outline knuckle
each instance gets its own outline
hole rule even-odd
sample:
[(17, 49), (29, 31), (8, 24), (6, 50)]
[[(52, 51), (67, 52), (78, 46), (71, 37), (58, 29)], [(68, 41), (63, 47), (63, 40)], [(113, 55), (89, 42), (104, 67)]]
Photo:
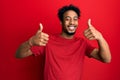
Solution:
[(42, 44), (40, 41), (39, 43), (40, 47)]
[(85, 36), (86, 36), (85, 32), (84, 35)]
[(43, 39), (41, 37), (40, 42), (43, 42)]

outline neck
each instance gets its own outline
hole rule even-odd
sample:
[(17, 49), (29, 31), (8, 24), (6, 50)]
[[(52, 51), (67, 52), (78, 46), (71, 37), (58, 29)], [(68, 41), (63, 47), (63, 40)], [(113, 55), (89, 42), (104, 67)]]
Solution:
[(75, 36), (73, 35), (69, 35), (65, 33), (61, 33), (61, 36), (64, 38), (69, 39), (71, 39)]

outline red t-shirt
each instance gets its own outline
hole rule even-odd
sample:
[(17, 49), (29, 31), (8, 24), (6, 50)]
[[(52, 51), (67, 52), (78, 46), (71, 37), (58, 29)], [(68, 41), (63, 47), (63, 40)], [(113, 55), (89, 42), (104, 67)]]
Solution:
[(43, 54), (45, 54), (45, 65), (44, 76), (44, 80), (81, 80), (81, 76), (83, 64), (85, 55), (89, 56), (89, 55), (94, 48), (95, 47), (93, 47), (89, 44), (84, 39), (80, 38), (66, 39), (61, 37), (57, 35), (57, 36), (54, 35), (53, 37), (53, 35), (49, 37), (49, 39), (48, 43), (45, 47), (35, 46), (31, 48), (31, 50), (35, 56)]

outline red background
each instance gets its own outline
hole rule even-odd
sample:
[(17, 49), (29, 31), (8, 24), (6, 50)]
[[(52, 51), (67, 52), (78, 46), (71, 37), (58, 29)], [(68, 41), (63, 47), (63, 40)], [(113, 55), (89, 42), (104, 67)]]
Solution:
[(119, 10), (120, 1), (118, 0), (0, 0), (0, 52), (0, 80), (42, 80), (43, 78), (43, 66), (44, 68), (43, 60), (42, 56), (34, 57), (33, 56), (22, 59), (16, 59), (15, 57), (15, 53), (19, 45), (23, 42), (29, 39), (30, 37), (31, 36), (35, 34), (39, 27), (39, 23), (41, 22), (43, 24), (44, 28), (43, 32), (50, 33), (60, 33), (61, 29), (60, 23), (57, 16), (57, 11), (61, 6), (70, 4), (71, 3), (77, 6), (81, 9), (82, 13), (81, 15), (82, 15), (79, 21), (79, 28), (78, 28), (76, 36), (82, 36), (83, 31), (87, 28), (87, 22), (88, 18), (92, 18), (92, 24), (100, 31), (101, 31), (108, 42), (109, 43), (112, 55), (112, 62), (109, 64), (105, 64), (100, 62), (93, 59), (86, 58), (85, 60), (83, 76), (83, 80), (120, 80), (120, 64), (119, 60), (120, 52), (120, 46), (119, 48), (120, 42), (120, 35), (119, 28), (120, 23), (119, 18), (120, 20), (120, 8)]

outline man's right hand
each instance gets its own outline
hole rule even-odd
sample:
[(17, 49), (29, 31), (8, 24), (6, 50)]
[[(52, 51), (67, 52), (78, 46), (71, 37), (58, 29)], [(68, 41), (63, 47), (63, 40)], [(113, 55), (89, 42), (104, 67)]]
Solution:
[(49, 39), (49, 35), (45, 33), (42, 32), (43, 28), (42, 24), (40, 22), (39, 26), (40, 24), (40, 28), (37, 32), (36, 35), (32, 36), (29, 40), (29, 44), (32, 46), (46, 46), (46, 44), (47, 44)]

